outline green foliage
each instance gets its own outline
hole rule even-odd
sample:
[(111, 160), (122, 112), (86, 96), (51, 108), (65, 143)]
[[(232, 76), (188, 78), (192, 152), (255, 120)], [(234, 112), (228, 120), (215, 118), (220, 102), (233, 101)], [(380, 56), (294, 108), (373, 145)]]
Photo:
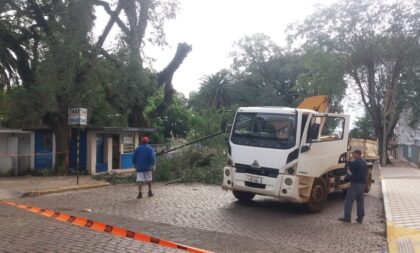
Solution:
[(57, 174), (57, 171), (49, 168), (45, 168), (41, 169), (37, 169), (32, 172), (32, 176), (56, 176), (60, 174)]
[[(225, 145), (199, 145), (201, 144), (163, 156), (158, 157), (157, 160), (156, 171), (153, 173), (154, 181), (158, 181), (178, 183), (192, 183), (196, 182), (210, 184), (221, 184), (223, 177), (223, 168), (226, 164), (226, 150)], [(128, 173), (106, 173), (93, 176), (94, 179), (99, 180), (105, 180), (112, 184), (127, 184), (136, 182), (136, 172), (130, 172)]]
[(136, 181), (136, 173), (134, 172), (130, 172), (128, 173), (105, 173), (97, 175), (92, 176), (93, 179), (98, 180), (104, 180), (108, 182), (113, 185), (118, 184), (128, 184), (135, 183)]
[(174, 153), (172, 158), (165, 157), (161, 157), (158, 159), (157, 168), (155, 175), (156, 180), (161, 181), (172, 181), (182, 183), (190, 183), (197, 182), (213, 184), (221, 184), (223, 176), (223, 168), (226, 163), (226, 158), (225, 149), (220, 146), (212, 146), (214, 147), (191, 148), (180, 152)]
[[(190, 130), (191, 122), (191, 114), (187, 106), (187, 99), (180, 93), (175, 93), (172, 104), (168, 108), (165, 113), (163, 117), (156, 118), (151, 122), (151, 126), (157, 130), (155, 137), (155, 142), (161, 143), (166, 142), (165, 140), (172, 137), (179, 138), (186, 138)], [(145, 114), (155, 109), (155, 108), (161, 100), (163, 96), (163, 91), (161, 92), (157, 92), (149, 101), (149, 103), (145, 110)]]
[(2, 126), (3, 122), (5, 122), (9, 119), (7, 118), (10, 113), (9, 111), (11, 107), (10, 106), (10, 97), (7, 93), (0, 89), (0, 127)]
[(194, 108), (201, 109), (209, 107), (219, 109), (229, 107), (231, 103), (231, 99), (232, 93), (231, 89), (232, 77), (231, 73), (227, 70), (221, 70), (215, 74), (202, 77), (200, 85), (199, 92), (192, 92), (190, 95), (190, 105)]
[[(419, 2), (414, 0), (398, 1), (362, 0), (358, 1), (348, 0), (341, 0), (329, 6), (318, 9), (302, 23), (295, 28), (292, 37), (302, 43), (305, 51), (320, 50), (333, 55), (338, 61), (338, 65), (343, 67), (338, 69), (337, 74), (343, 74), (350, 88), (357, 91), (360, 95), (366, 111), (371, 118), (376, 134), (380, 142), (391, 139), (402, 110), (416, 104), (415, 100), (419, 101), (419, 94), (412, 92), (415, 73), (419, 65), (418, 60), (420, 56), (420, 7)], [(386, 150), (381, 150), (382, 154), (386, 155)], [(380, 148), (388, 146), (380, 144)]]
[(191, 118), (191, 130), (189, 134), (189, 139), (196, 139), (208, 135), (215, 133), (220, 131), (220, 124), (225, 116), (231, 123), (233, 119), (231, 115), (233, 113), (218, 111), (214, 109), (204, 110), (196, 110), (192, 111)]
[(363, 117), (359, 117), (356, 121), (355, 123), (355, 127), (350, 131), (349, 136), (350, 138), (371, 139), (376, 139), (375, 134), (375, 129), (374, 129), (372, 121), (369, 115), (365, 114)]
[(235, 108), (239, 106), (281, 106), (296, 107), (306, 96), (321, 95), (328, 95), (332, 100), (332, 111), (337, 112), (341, 111), (340, 103), (345, 93), (346, 84), (344, 80), (345, 65), (339, 55), (325, 50), (321, 47), (302, 52), (283, 50), (264, 34), (256, 34), (252, 36), (247, 36), (235, 42), (235, 50), (231, 54), (233, 63), (230, 70), (222, 70), (214, 75), (204, 76), (199, 91), (190, 95), (190, 104), (193, 109), (218, 108)]
[(318, 95), (326, 95), (330, 97), (331, 103), (330, 112), (342, 112), (341, 101), (343, 99), (347, 85), (344, 80), (345, 74), (345, 67), (341, 56), (331, 52), (325, 51), (321, 48), (315, 48), (305, 51), (303, 58), (305, 71), (298, 76), (297, 84), (295, 88), (299, 96), (299, 100), (303, 101), (304, 97)]

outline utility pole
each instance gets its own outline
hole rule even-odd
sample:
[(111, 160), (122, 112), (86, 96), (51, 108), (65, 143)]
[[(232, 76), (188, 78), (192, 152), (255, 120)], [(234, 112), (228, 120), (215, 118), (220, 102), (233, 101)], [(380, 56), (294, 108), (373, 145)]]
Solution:
[(386, 126), (386, 118), (384, 113), (383, 118), (383, 129), (382, 148), (382, 152), (381, 156), (382, 160), (382, 166), (386, 166), (387, 158), (387, 147), (386, 143), (387, 139)]
[(386, 91), (384, 91), (383, 108), (382, 112), (383, 114), (383, 128), (382, 145), (382, 149), (381, 160), (382, 166), (386, 166), (387, 162), (387, 145), (386, 143), (387, 139), (386, 116), (386, 112), (385, 107), (387, 103), (387, 95)]
[(79, 185), (80, 168), (80, 126), (78, 126), (77, 129), (77, 154), (76, 163), (77, 179), (77, 185)]

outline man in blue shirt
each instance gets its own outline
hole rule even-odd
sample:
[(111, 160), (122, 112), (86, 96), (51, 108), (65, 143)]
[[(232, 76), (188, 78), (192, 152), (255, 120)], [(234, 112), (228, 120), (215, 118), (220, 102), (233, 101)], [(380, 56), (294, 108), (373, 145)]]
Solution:
[(133, 155), (133, 163), (136, 169), (136, 173), (137, 175), (136, 180), (138, 184), (138, 189), (139, 191), (137, 199), (142, 199), (142, 185), (147, 183), (148, 187), (148, 197), (152, 197), (153, 195), (151, 187), (152, 185), (152, 172), (155, 168), (155, 161), (156, 161), (154, 149), (149, 145), (149, 137), (143, 137), (141, 145), (136, 148)]
[(346, 222), (351, 222), (351, 218), (352, 208), (354, 200), (356, 200), (357, 206), (357, 222), (362, 224), (365, 213), (364, 206), (364, 194), (366, 187), (367, 180), (368, 170), (366, 162), (362, 159), (360, 150), (355, 150), (352, 154), (354, 160), (349, 163), (349, 169), (351, 173), (350, 187), (348, 188), (345, 201), (344, 212), (344, 217), (338, 219), (341, 221)]

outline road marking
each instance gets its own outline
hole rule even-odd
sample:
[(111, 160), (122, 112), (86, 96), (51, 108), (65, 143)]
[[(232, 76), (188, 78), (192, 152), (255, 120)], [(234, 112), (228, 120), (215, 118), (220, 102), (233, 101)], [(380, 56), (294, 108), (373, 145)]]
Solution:
[(159, 239), (143, 233), (135, 232), (122, 228), (102, 223), (97, 221), (91, 220), (81, 217), (74, 216), (67, 214), (47, 209), (39, 208), (7, 201), (5, 202), (0, 202), (2, 204), (22, 209), (31, 212), (42, 215), (46, 217), (51, 218), (74, 225), (81, 227), (85, 227), (98, 232), (102, 232), (112, 234), (116, 236), (124, 237), (133, 239), (133, 240), (156, 244), (161, 246), (183, 250), (188, 252), (197, 253), (210, 253), (212, 252), (192, 247), (175, 243), (170, 241)]

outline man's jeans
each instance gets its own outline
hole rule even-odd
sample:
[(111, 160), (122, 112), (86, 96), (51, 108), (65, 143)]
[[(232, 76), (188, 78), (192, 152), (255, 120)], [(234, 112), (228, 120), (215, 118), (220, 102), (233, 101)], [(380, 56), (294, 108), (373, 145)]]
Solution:
[(362, 183), (352, 183), (348, 189), (345, 200), (344, 214), (344, 218), (350, 220), (351, 218), (352, 208), (354, 200), (356, 200), (357, 206), (357, 214), (358, 220), (362, 221), (365, 214), (364, 207), (364, 196), (363, 194), (365, 190), (366, 186), (366, 184)]

